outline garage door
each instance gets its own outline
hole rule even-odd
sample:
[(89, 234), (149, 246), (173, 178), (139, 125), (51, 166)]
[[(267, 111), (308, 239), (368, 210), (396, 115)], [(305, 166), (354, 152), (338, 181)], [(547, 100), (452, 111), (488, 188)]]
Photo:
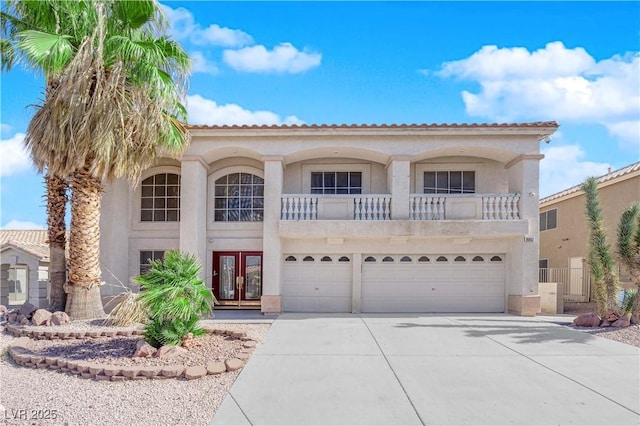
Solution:
[(505, 267), (503, 255), (443, 255), (363, 255), (362, 294), (362, 312), (504, 312)]
[(283, 309), (287, 312), (352, 312), (352, 265), (350, 256), (336, 255), (306, 255), (286, 255), (284, 260), (283, 277)]

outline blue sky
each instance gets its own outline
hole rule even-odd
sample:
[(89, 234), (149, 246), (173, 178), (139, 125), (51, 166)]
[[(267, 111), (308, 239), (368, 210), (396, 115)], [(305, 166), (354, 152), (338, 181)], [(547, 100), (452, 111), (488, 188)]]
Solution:
[[(588, 176), (597, 176), (640, 160), (640, 2), (228, 2), (163, 2), (173, 37), (182, 43), (195, 61), (187, 103), (191, 124), (341, 124), (515, 122), (557, 120), (561, 125), (550, 144), (541, 147), (546, 157), (541, 163), (541, 196), (549, 195), (581, 182)], [(20, 146), (29, 121), (42, 94), (43, 78), (18, 67), (1, 75), (0, 224), (3, 228), (44, 227), (46, 218), (42, 178), (32, 167)]]

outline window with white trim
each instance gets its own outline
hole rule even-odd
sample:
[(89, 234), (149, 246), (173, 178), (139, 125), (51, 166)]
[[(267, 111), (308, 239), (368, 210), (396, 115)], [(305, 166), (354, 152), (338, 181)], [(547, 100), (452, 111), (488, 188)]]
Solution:
[(27, 265), (14, 265), (9, 267), (7, 279), (8, 289), (8, 305), (20, 305), (25, 303), (28, 299), (28, 269)]
[(180, 175), (172, 173), (159, 173), (143, 180), (141, 184), (141, 201), (140, 220), (143, 222), (176, 222), (180, 220)]
[(149, 271), (151, 267), (150, 261), (152, 260), (155, 261), (163, 259), (165, 254), (166, 250), (140, 250), (140, 266), (139, 270), (141, 275)]
[(557, 228), (557, 209), (553, 209), (540, 213), (540, 231), (544, 231)]
[(215, 181), (215, 196), (214, 219), (217, 222), (258, 222), (263, 221), (264, 213), (264, 179), (256, 175), (241, 172), (239, 173), (231, 173), (220, 178)]
[(311, 172), (311, 185), (310, 192), (313, 194), (362, 194), (362, 172), (331, 171), (322, 171), (320, 172)]
[(423, 190), (425, 194), (472, 194), (476, 192), (476, 184), (475, 171), (466, 170), (468, 171), (424, 171)]

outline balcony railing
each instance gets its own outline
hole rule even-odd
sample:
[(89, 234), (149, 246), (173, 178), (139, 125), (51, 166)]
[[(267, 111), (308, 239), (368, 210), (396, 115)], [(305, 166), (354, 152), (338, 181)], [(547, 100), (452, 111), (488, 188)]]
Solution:
[(516, 220), (520, 218), (519, 209), (520, 194), (512, 193), (504, 194), (440, 194), (436, 195), (416, 194), (410, 195), (410, 220), (452, 220), (471, 219), (494, 220)]
[(390, 195), (318, 195), (300, 194), (298, 195), (286, 195), (282, 196), (281, 220), (293, 221), (310, 220), (390, 220), (390, 205), (391, 199)]
[[(520, 220), (519, 207), (520, 194), (506, 194), (411, 194), (409, 202), (409, 220)], [(288, 194), (281, 197), (281, 220), (290, 221), (338, 220), (391, 220), (391, 198), (390, 194), (340, 195)]]

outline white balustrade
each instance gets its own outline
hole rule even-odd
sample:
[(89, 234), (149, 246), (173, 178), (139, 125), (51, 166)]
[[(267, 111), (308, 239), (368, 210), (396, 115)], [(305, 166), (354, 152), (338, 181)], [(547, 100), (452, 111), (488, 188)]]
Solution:
[(290, 195), (282, 197), (281, 220), (291, 220), (295, 221), (304, 220), (317, 220), (317, 213), (318, 197), (305, 195)]
[(354, 220), (390, 220), (390, 207), (391, 197), (387, 195), (363, 195), (354, 197)]
[(412, 194), (410, 198), (410, 220), (447, 220), (446, 206), (448, 199), (482, 198), (482, 220), (516, 220), (520, 218), (519, 211), (519, 206), (520, 194), (514, 193), (506, 193), (504, 194), (457, 194), (435, 195)]

